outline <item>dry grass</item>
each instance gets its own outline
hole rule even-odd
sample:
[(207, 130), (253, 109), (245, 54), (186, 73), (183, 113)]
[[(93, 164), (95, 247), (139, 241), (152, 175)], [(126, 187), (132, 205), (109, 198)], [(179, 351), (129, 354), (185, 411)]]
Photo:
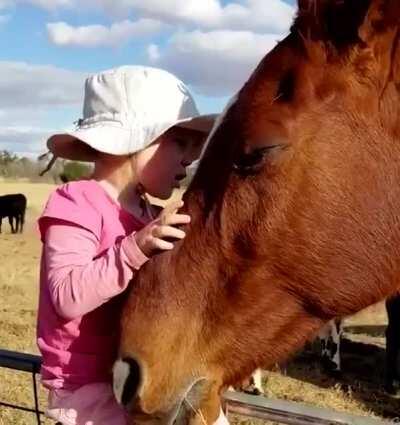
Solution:
[[(47, 184), (12, 183), (0, 182), (0, 195), (21, 192), (27, 196), (28, 204), (25, 233), (21, 235), (11, 235), (7, 220), (3, 220), (2, 233), (0, 237), (0, 256), (1, 260), (0, 273), (0, 347), (7, 349), (33, 353), (37, 353), (35, 338), (35, 326), (38, 296), (38, 277), (40, 253), (40, 242), (36, 228), (35, 221), (42, 209), (50, 192), (55, 187)], [(32, 387), (30, 375), (20, 372), (16, 372), (0, 368), (0, 400), (17, 403), (31, 407), (33, 406)], [(15, 424), (28, 425), (36, 423), (33, 415), (28, 413), (14, 411), (0, 407), (0, 425), (8, 425)]]
[[(287, 365), (284, 372), (274, 371), (266, 373), (265, 384), (268, 397), (299, 401), (319, 406), (362, 415), (393, 418), (399, 414), (398, 401), (384, 394), (381, 388), (381, 383), (384, 353), (383, 346), (383, 333), (386, 317), (382, 304), (371, 308), (348, 320), (346, 329), (351, 340), (346, 340), (344, 346), (344, 379), (337, 381), (328, 377), (321, 371), (319, 364), (311, 355), (303, 355)], [(8, 349), (33, 353), (37, 352), (35, 341), (35, 326), (38, 292), (38, 274), (40, 251), (40, 244), (35, 226), (35, 220), (42, 209), (49, 193), (54, 186), (38, 184), (0, 182), (0, 194), (22, 192), (28, 196), (28, 209), (26, 230), (23, 235), (10, 235), (8, 223), (3, 223), (3, 233), (0, 237), (0, 256), (1, 260), (0, 273), (0, 347)], [(0, 400), (16, 402), (32, 406), (31, 385), (30, 376), (21, 373), (0, 369)], [(0, 408), (0, 425), (21, 424), (36, 424), (33, 415)], [(247, 425), (250, 421), (239, 421), (236, 417), (232, 422)]]

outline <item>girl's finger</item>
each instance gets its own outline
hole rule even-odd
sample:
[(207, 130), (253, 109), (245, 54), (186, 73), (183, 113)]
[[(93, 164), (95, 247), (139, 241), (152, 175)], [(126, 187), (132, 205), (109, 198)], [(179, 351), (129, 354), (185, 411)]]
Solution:
[(163, 225), (165, 226), (158, 226), (154, 228), (153, 232), (153, 236), (157, 238), (163, 239), (168, 238), (182, 239), (186, 236), (185, 232), (181, 230), (171, 226)]
[(162, 224), (166, 224), (165, 222), (167, 218), (168, 217), (175, 214), (184, 204), (182, 200), (178, 200), (180, 201), (174, 201), (169, 204), (163, 209), (159, 215), (159, 219)]
[(169, 242), (163, 240), (158, 238), (154, 238), (152, 244), (153, 242), (153, 249), (166, 250), (172, 250), (174, 246), (173, 243)]
[(160, 222), (162, 226), (163, 225), (171, 226), (190, 223), (191, 219), (189, 215), (185, 214), (174, 214), (166, 217), (165, 218), (164, 222)]

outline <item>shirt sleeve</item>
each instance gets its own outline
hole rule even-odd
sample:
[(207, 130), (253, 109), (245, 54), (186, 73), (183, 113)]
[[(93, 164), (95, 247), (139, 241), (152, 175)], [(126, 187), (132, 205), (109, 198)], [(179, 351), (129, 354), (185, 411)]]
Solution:
[(99, 242), (95, 234), (91, 231), (85, 228), (53, 218), (47, 218), (46, 225), (42, 227), (44, 243), (43, 249), (48, 287), (53, 304), (58, 314), (69, 321), (82, 316), (93, 310), (125, 290), (136, 272), (148, 259), (137, 246), (134, 233), (122, 239), (102, 254), (96, 257)]

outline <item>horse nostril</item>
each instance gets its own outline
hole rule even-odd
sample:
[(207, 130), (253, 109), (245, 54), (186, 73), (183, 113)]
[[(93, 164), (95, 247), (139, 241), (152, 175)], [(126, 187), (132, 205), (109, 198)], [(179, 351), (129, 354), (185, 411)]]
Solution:
[(117, 360), (113, 368), (113, 387), (115, 396), (118, 402), (124, 406), (127, 407), (136, 396), (141, 382), (141, 378), (140, 367), (137, 361), (133, 358), (125, 357), (125, 358)]

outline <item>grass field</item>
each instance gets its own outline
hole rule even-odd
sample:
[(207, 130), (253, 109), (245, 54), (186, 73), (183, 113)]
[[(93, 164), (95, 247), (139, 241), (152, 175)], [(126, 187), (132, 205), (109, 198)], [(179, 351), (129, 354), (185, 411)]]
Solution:
[[(38, 296), (38, 277), (40, 253), (40, 243), (36, 229), (35, 222), (43, 207), (50, 192), (55, 186), (44, 184), (31, 184), (24, 182), (14, 183), (0, 182), (0, 195), (11, 193), (24, 193), (28, 199), (28, 204), (25, 231), (22, 235), (11, 235), (8, 220), (3, 220), (2, 230), (3, 232), (0, 236), (0, 334), (0, 347), (7, 349), (33, 353), (37, 353), (35, 341), (35, 326)], [(21, 372), (15, 372), (0, 368), (0, 400), (33, 406), (31, 383), (31, 377)], [(23, 424), (34, 424), (35, 420), (32, 414), (14, 411), (0, 407), (0, 425)]]
[[(344, 379), (337, 381), (323, 374), (317, 361), (310, 355), (304, 355), (274, 371), (265, 373), (265, 388), (269, 397), (293, 400), (362, 415), (392, 418), (400, 415), (399, 401), (384, 394), (381, 387), (381, 380), (383, 371), (384, 345), (383, 335), (386, 318), (383, 306), (379, 304), (347, 320), (347, 338), (344, 344)], [(5, 219), (3, 225), (3, 232), (0, 236), (0, 348), (37, 353), (35, 342), (35, 325), (38, 294), (38, 275), (40, 252), (40, 244), (34, 221), (42, 209), (50, 191), (54, 186), (42, 184), (31, 184), (24, 182), (14, 183), (0, 182), (0, 194), (23, 192), (28, 197), (28, 205), (26, 229), (23, 235), (11, 235)], [(30, 377), (20, 373), (0, 369), (0, 400), (17, 402), (27, 405), (32, 405)], [(0, 407), (0, 425), (23, 424), (36, 424), (33, 415), (16, 412)]]

